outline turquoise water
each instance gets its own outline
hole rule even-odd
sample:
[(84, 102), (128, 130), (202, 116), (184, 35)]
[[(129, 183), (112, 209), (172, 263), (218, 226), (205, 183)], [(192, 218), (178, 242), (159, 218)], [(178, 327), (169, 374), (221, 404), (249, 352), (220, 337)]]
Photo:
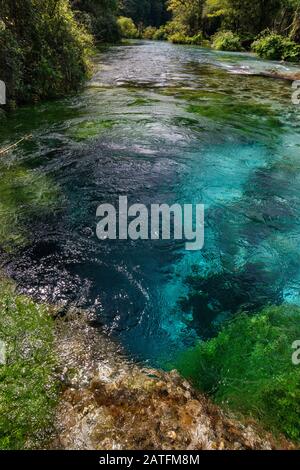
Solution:
[[(291, 83), (257, 75), (268, 70), (293, 70), (294, 66), (258, 60), (251, 55), (215, 52), (202, 48), (151, 42), (137, 42), (127, 46), (117, 46), (102, 50), (95, 59), (95, 75), (79, 95), (62, 100), (19, 109), (0, 125), (0, 146), (4, 147), (30, 132), (34, 136), (0, 161), (0, 205), (2, 258), (6, 271), (17, 280), (21, 290), (40, 300), (61, 304), (63, 308), (73, 305), (94, 310), (99, 325), (110, 335), (121, 341), (130, 355), (136, 359), (156, 365), (172, 360), (180, 350), (194, 344), (198, 338), (211, 336), (214, 325), (242, 309), (255, 309), (267, 304), (300, 303), (299, 201), (300, 193), (300, 108), (291, 103)], [(97, 206), (101, 203), (117, 203), (119, 195), (127, 195), (130, 203), (203, 203), (206, 209), (205, 246), (201, 252), (186, 252), (183, 244), (174, 241), (100, 242), (95, 235)], [(187, 309), (183, 310), (177, 302), (189, 292), (185, 279), (194, 271), (203, 278), (204, 300), (197, 318)]]

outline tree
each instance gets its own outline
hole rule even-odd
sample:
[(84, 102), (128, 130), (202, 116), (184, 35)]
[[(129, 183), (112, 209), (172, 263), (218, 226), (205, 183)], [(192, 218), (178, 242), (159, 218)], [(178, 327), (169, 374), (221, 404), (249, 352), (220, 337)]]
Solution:
[(221, 17), (222, 21), (222, 26), (226, 29), (230, 29), (238, 33), (246, 35), (256, 35), (263, 30), (267, 28), (273, 27), (275, 19), (282, 6), (282, 0), (207, 0), (206, 5), (206, 11), (208, 16), (215, 17)]
[(7, 84), (8, 99), (23, 102), (61, 96), (77, 88), (87, 75), (89, 69), (88, 50), (92, 43), (92, 39), (82, 27), (76, 22), (68, 0), (46, 0), (42, 2), (38, 0), (0, 0), (0, 22), (2, 26), (0, 30), (0, 79)]
[(118, 4), (119, 15), (132, 18), (136, 25), (142, 24), (145, 26), (149, 26), (149, 25), (158, 27), (165, 23), (169, 18), (169, 16), (166, 7), (166, 0), (119, 0)]
[(73, 0), (72, 5), (73, 9), (85, 13), (89, 17), (78, 16), (85, 24), (89, 24), (92, 32), (98, 41), (107, 42), (116, 42), (119, 38), (119, 33), (116, 20), (118, 3), (117, 5), (117, 0)]
[(205, 4), (205, 0), (168, 0), (168, 10), (172, 12), (173, 20), (178, 30), (187, 35), (192, 36), (198, 34), (202, 30), (203, 18), (203, 13)]

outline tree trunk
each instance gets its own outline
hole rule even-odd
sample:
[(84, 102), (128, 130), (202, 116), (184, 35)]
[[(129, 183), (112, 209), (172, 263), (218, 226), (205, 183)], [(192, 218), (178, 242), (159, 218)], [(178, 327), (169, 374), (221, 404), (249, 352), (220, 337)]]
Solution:
[(297, 7), (294, 17), (291, 31), (290, 36), (290, 38), (294, 41), (298, 43), (300, 43), (300, 7)]

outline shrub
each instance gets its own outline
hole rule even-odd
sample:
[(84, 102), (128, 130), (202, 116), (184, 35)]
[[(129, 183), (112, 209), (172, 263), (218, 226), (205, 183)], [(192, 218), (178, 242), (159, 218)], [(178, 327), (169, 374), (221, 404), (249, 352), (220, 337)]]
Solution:
[(217, 50), (224, 51), (242, 51), (243, 49), (241, 43), (240, 37), (236, 34), (230, 31), (219, 31), (219, 32), (215, 34), (212, 38), (212, 47)]
[(153, 40), (155, 35), (157, 31), (157, 28), (151, 26), (147, 26), (149, 27), (145, 28), (142, 34), (142, 36), (144, 39)]
[(165, 26), (161, 26), (160, 28), (156, 30), (155, 34), (153, 35), (153, 39), (156, 40), (166, 40), (167, 38), (167, 32)]
[(187, 28), (185, 26), (178, 22), (174, 20), (168, 22), (164, 25), (164, 29), (167, 36), (169, 37), (175, 34), (176, 33), (180, 33), (185, 36), (188, 36)]
[(186, 36), (183, 34), (179, 32), (172, 34), (168, 37), (169, 41), (175, 44), (188, 44), (188, 36)]
[(200, 343), (194, 348), (182, 354), (177, 363), (178, 370), (187, 378), (191, 380), (197, 387), (213, 396), (218, 403), (227, 405), (233, 410), (258, 419), (269, 428), (275, 431), (284, 433), (288, 437), (300, 441), (300, 368), (292, 364), (292, 345), (294, 341), (300, 339), (300, 307), (283, 306), (265, 308), (260, 314), (252, 316), (241, 314), (232, 321), (226, 324), (216, 338)]
[(198, 34), (191, 37), (190, 38), (190, 44), (197, 45), (202, 45), (204, 41), (203, 35), (202, 33), (198, 33)]
[(26, 91), (26, 83), (24, 79), (25, 71), (25, 54), (20, 45), (15, 35), (12, 31), (5, 29), (0, 29), (0, 79), (5, 82), (7, 91), (7, 99), (11, 102), (25, 97)]
[(254, 52), (255, 52), (261, 57), (265, 59), (276, 60), (282, 60), (293, 61), (295, 62), (300, 60), (300, 45), (299, 45), (292, 41), (290, 39), (274, 33), (269, 34), (261, 36), (256, 39), (253, 43), (251, 47)]
[(5, 342), (7, 349), (6, 365), (0, 365), (0, 450), (15, 450), (40, 447), (49, 436), (53, 419), (55, 405), (57, 401), (58, 389), (54, 376), (56, 361), (54, 351), (54, 322), (49, 314), (49, 309), (44, 306), (38, 305), (26, 297), (15, 294), (14, 286), (5, 280), (0, 279), (0, 328), (1, 340)]
[(62, 96), (76, 89), (89, 73), (89, 51), (92, 41), (83, 26), (78, 25), (67, 0), (49, 0), (42, 2), (35, 0), (25, 0), (21, 2), (14, 2), (14, 8), (9, 0), (1, 0), (1, 7), (0, 14), (3, 25), (0, 32), (0, 78), (6, 82), (8, 93), (8, 99), (20, 102), (36, 101), (40, 99), (57, 97)]
[(120, 31), (121, 37), (129, 39), (133, 39), (138, 37), (139, 35), (138, 30), (133, 21), (131, 18), (121, 17), (119, 17), (117, 21), (118, 26)]
[(192, 36), (187, 36), (182, 33), (178, 32), (173, 34), (168, 38), (172, 43), (177, 44), (197, 45), (201, 45), (203, 41), (203, 36), (200, 32), (198, 35)]

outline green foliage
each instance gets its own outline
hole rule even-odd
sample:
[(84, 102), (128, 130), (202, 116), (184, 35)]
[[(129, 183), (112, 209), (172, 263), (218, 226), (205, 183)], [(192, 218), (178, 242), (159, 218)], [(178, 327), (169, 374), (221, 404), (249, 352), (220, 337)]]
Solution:
[(240, 38), (237, 34), (235, 34), (231, 31), (220, 31), (213, 36), (212, 41), (212, 45), (214, 49), (222, 51), (242, 51), (243, 49)]
[(117, 0), (74, 0), (72, 4), (75, 11), (79, 10), (84, 15), (76, 16), (89, 30), (92, 34), (96, 37), (97, 41), (106, 42), (115, 42), (119, 40), (119, 30), (117, 24)]
[(205, 0), (188, 0), (184, 1), (178, 0), (168, 0), (168, 9), (172, 14), (172, 20), (175, 26), (175, 30), (174, 33), (178, 32), (182, 33), (187, 36), (193, 36), (197, 34), (201, 31), (203, 11), (205, 4)]
[(259, 419), (267, 427), (274, 431), (283, 433), (288, 437), (300, 441), (300, 368), (292, 364), (292, 343), (300, 338), (300, 307), (282, 306), (280, 307), (268, 307), (259, 314), (252, 316), (241, 314), (232, 321), (228, 322), (216, 338), (200, 343), (194, 348), (182, 354), (178, 360), (177, 367), (180, 372), (200, 389), (212, 395), (218, 403), (225, 405), (236, 412)]
[(0, 283), (0, 338), (7, 346), (7, 358), (6, 365), (0, 365), (0, 450), (9, 450), (35, 448), (41, 446), (47, 438), (46, 428), (50, 432), (53, 418), (54, 409), (57, 399), (58, 390), (54, 377), (54, 369), (56, 364), (54, 352), (54, 323), (50, 316), (48, 307), (36, 304), (26, 297), (17, 295), (12, 284), (2, 279)]
[(275, 60), (284, 60), (289, 61), (296, 62), (300, 60), (300, 46), (290, 39), (274, 33), (271, 33), (266, 36), (260, 37), (253, 43), (251, 47), (253, 51), (257, 53), (261, 57), (266, 59)]
[(207, 0), (206, 4), (208, 16), (213, 17), (219, 17), (223, 29), (230, 29), (240, 34), (250, 35), (254, 35), (254, 36), (262, 30), (274, 24), (274, 21), (281, 8), (285, 2), (278, 0), (245, 0), (241, 1), (231, 0)]
[(133, 21), (131, 18), (121, 17), (119, 17), (117, 21), (117, 22), (122, 38), (126, 38), (131, 39), (138, 38), (139, 34), (138, 30)]
[(152, 26), (147, 26), (149, 27), (145, 28), (142, 34), (142, 36), (144, 39), (153, 40), (156, 33), (157, 33), (157, 29), (156, 28)]
[(138, 25), (153, 26), (158, 27), (165, 23), (169, 19), (168, 14), (166, 8), (166, 0), (118, 0), (119, 8), (119, 12), (120, 16), (129, 17), (133, 19), (134, 23)]
[(160, 26), (162, 27), (158, 28), (153, 36), (153, 39), (156, 40), (167, 40), (167, 32), (165, 26)]
[(6, 82), (8, 95), (8, 99), (20, 102), (35, 101), (41, 99), (62, 96), (74, 90), (87, 76), (89, 69), (89, 50), (92, 40), (83, 27), (79, 26), (75, 20), (68, 0), (49, 0), (41, 2), (37, 0), (26, 0), (20, 1), (0, 0), (0, 17), (3, 26), (0, 31), (0, 79)]
[[(300, 0), (245, 0), (241, 1), (231, 0), (168, 0), (167, 5), (172, 16), (171, 20), (168, 24), (169, 32), (169, 36), (180, 34), (184, 36), (191, 37), (199, 32), (203, 33), (204, 37), (210, 37), (219, 31), (230, 31), (239, 36), (244, 46), (249, 49), (251, 43), (258, 33), (268, 28), (272, 28), (278, 33), (286, 34), (293, 40), (300, 43)], [(224, 39), (225, 45), (223, 50), (241, 50), (238, 42), (228, 37)], [(292, 51), (288, 53), (293, 56), (296, 52)]]
[(184, 34), (179, 32), (173, 34), (168, 37), (169, 41), (175, 44), (189, 44), (189, 40), (190, 38)]
[(173, 35), (169, 36), (169, 40), (174, 43), (177, 44), (181, 44), (198, 45), (202, 45), (202, 44), (204, 40), (203, 35), (200, 33), (196, 35), (190, 37), (178, 32), (179, 33), (174, 33)]

